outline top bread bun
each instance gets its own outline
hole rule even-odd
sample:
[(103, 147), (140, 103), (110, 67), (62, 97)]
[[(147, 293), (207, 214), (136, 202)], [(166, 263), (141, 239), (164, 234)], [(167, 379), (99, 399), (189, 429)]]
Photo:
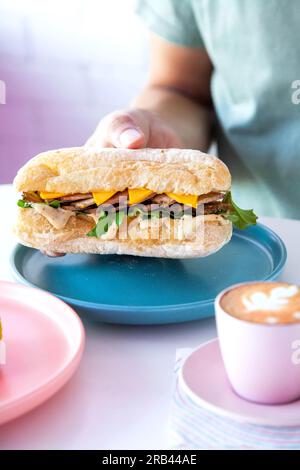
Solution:
[(169, 192), (179, 194), (200, 195), (216, 191), (226, 191), (230, 189), (231, 183), (231, 175), (226, 165), (216, 157), (201, 152), (197, 150), (183, 149), (152, 149), (148, 148), (135, 150), (128, 149), (81, 147), (74, 147), (48, 151), (40, 154), (28, 161), (19, 171), (14, 181), (16, 191), (34, 191), (57, 192), (66, 194), (85, 193), (96, 191), (122, 191), (128, 188), (146, 188), (157, 193)]

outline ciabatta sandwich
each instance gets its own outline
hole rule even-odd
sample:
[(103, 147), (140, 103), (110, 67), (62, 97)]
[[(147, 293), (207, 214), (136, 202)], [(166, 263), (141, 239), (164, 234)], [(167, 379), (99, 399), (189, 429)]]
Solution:
[(224, 163), (216, 157), (195, 150), (173, 149), (148, 149), (134, 150), (107, 148), (102, 149), (79, 147), (45, 152), (30, 160), (18, 173), (14, 182), (17, 191), (22, 193), (15, 232), (23, 244), (50, 254), (78, 253), (125, 254), (144, 256), (179, 258), (202, 257), (214, 253), (230, 240), (232, 233), (232, 221), (241, 228), (256, 221), (253, 211), (240, 211), (232, 201), (230, 193), (231, 181), (230, 172)]

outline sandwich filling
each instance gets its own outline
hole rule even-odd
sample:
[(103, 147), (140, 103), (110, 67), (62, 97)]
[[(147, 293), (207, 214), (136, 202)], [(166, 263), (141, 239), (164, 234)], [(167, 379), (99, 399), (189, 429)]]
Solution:
[(138, 218), (143, 220), (167, 218), (172, 219), (179, 219), (190, 218), (191, 220), (199, 215), (219, 215), (230, 221), (240, 230), (256, 223), (257, 217), (252, 210), (242, 210), (232, 200), (231, 192), (212, 192), (202, 195), (179, 195), (172, 193), (165, 193), (159, 194), (145, 188), (139, 188), (122, 191), (99, 191), (83, 194), (68, 194), (39, 191), (31, 192), (24, 192), (17, 204), (24, 209), (33, 209), (46, 218), (53, 227), (58, 230), (63, 229), (71, 217), (87, 217), (93, 219), (95, 227), (85, 235), (100, 238), (104, 238), (112, 226), (119, 227), (125, 219), (131, 221)]

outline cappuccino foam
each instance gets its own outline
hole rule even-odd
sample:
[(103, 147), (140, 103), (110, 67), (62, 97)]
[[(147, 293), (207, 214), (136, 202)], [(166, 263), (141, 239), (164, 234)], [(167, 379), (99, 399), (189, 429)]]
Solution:
[(241, 285), (234, 288), (223, 295), (220, 302), (221, 307), (228, 313), (237, 318), (251, 322), (270, 324), (283, 324), (300, 322), (300, 289), (298, 286), (281, 282), (263, 282), (259, 283), (253, 283)]

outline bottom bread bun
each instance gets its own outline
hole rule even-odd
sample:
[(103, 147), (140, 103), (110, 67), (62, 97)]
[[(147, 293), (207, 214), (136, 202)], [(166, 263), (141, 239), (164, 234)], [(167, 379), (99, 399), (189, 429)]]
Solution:
[[(91, 217), (85, 216), (72, 216), (63, 229), (56, 229), (40, 214), (32, 209), (19, 209), (18, 218), (14, 228), (14, 232), (22, 244), (38, 249), (49, 254), (56, 253), (121, 254), (152, 257), (177, 258), (184, 258), (205, 257), (217, 251), (232, 238), (232, 223), (219, 215), (207, 215), (201, 216), (200, 233), (196, 231), (198, 217), (190, 218), (191, 230), (177, 238), (173, 235), (180, 232), (180, 219), (165, 221), (161, 219), (153, 220), (146, 226), (142, 223), (137, 226), (137, 221), (132, 225), (128, 225), (128, 236), (124, 239), (114, 237), (110, 238), (106, 235), (100, 238), (87, 236), (88, 232), (93, 229), (95, 223)], [(148, 236), (156, 224), (158, 228), (159, 238)], [(162, 230), (166, 224), (170, 224), (171, 230), (168, 237), (164, 236)]]

